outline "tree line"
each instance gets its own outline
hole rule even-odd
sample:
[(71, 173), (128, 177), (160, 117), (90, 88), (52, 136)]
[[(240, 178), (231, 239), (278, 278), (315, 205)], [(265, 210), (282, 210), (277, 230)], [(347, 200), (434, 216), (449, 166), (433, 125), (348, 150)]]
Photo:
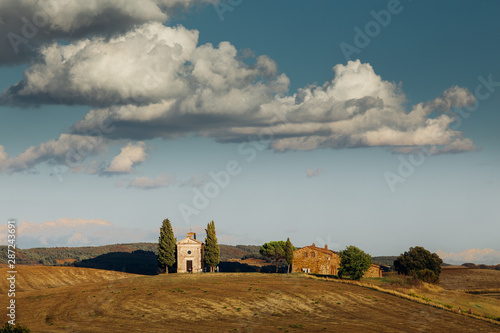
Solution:
[[(403, 253), (394, 260), (394, 266), (396, 271), (400, 274), (412, 277), (419, 280), (430, 283), (438, 283), (443, 261), (436, 253), (432, 253), (424, 248), (418, 246), (416, 247), (411, 247), (409, 251)], [(348, 278), (359, 281), (372, 265), (373, 261), (371, 256), (355, 246), (351, 245), (339, 252), (340, 262), (338, 273), (339, 278)], [(290, 272), (290, 268), (293, 263), (293, 251), (297, 249), (291, 244), (289, 237), (286, 242), (282, 241), (271, 241), (261, 246), (260, 250), (260, 254), (274, 260), (277, 273), (280, 261), (285, 260), (287, 266), (287, 273)]]

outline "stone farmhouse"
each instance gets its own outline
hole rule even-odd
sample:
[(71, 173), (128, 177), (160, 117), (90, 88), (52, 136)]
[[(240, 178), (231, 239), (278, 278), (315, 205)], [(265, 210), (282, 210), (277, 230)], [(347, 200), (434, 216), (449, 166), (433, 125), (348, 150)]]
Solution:
[[(302, 272), (318, 274), (337, 275), (340, 264), (340, 258), (337, 252), (328, 249), (326, 244), (324, 248), (318, 247), (314, 243), (310, 246), (306, 246), (298, 249), (293, 252), (293, 259), (292, 272)], [(382, 277), (382, 271), (379, 265), (373, 264), (364, 275), (364, 277)]]
[(196, 233), (191, 232), (187, 234), (186, 238), (181, 240), (176, 243), (177, 247), (177, 273), (201, 273), (204, 266), (204, 243), (196, 239)]

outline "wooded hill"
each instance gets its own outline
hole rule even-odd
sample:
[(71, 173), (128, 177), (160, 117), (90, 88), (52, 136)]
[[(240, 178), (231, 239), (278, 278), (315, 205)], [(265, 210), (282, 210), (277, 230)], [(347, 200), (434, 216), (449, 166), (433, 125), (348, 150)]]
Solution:
[[(99, 246), (79, 247), (57, 247), (43, 248), (17, 249), (16, 258), (16, 264), (35, 265), (41, 264), (46, 266), (59, 265), (64, 265), (65, 260), (68, 264), (73, 261), (78, 262), (84, 260), (94, 258), (105, 254), (114, 253), (131, 253), (135, 251), (149, 251), (157, 255), (157, 243), (130, 243), (128, 244), (119, 244)], [(235, 246), (227, 245), (220, 245), (220, 260), (225, 261), (229, 259), (242, 259), (251, 258), (264, 259), (259, 253), (260, 246), (252, 245), (239, 245)], [(0, 263), (7, 264), (7, 246), (0, 246)]]

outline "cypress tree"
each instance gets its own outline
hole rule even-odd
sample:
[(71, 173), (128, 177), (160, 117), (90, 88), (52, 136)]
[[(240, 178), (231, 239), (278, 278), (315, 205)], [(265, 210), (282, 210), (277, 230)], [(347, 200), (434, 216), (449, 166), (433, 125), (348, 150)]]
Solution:
[(158, 265), (161, 271), (165, 270), (168, 275), (169, 268), (175, 264), (176, 260), (176, 242), (170, 221), (168, 219), (164, 219), (162, 225), (160, 229), (160, 233), (158, 245)]
[(290, 271), (290, 267), (293, 263), (293, 255), (294, 247), (288, 237), (286, 242), (285, 249), (285, 258), (288, 265), (287, 272), (288, 274)]
[(217, 240), (215, 228), (214, 221), (208, 223), (206, 231), (204, 258), (205, 263), (210, 267), (210, 272), (214, 272), (214, 267), (218, 265), (220, 261), (220, 249)]

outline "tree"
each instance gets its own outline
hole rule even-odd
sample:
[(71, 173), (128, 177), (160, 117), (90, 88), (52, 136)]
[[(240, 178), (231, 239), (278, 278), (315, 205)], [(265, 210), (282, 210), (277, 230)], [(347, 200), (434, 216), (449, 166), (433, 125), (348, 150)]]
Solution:
[(170, 221), (168, 219), (164, 219), (160, 231), (158, 246), (158, 265), (161, 271), (165, 270), (168, 275), (169, 268), (173, 266), (176, 262), (176, 242)]
[(215, 228), (214, 221), (208, 223), (206, 231), (205, 247), (204, 254), (204, 260), (206, 264), (210, 267), (210, 271), (213, 272), (214, 271), (214, 267), (218, 265), (220, 261), (220, 249), (217, 241), (216, 232)]
[(398, 274), (411, 275), (421, 280), (428, 282), (437, 282), (441, 271), (442, 260), (436, 253), (432, 253), (424, 248), (419, 246), (409, 248), (409, 251), (402, 253), (394, 262), (394, 266)]
[(343, 250), (339, 252), (340, 260), (340, 268), (338, 273), (339, 277), (348, 276), (354, 280), (359, 280), (364, 274), (372, 265), (372, 261), (371, 256), (358, 248), (352, 245)]
[(288, 237), (285, 246), (285, 259), (288, 265), (287, 269), (287, 273), (291, 272), (290, 271), (290, 267), (293, 263), (293, 252), (295, 249), (295, 247), (294, 247), (289, 239)]
[(279, 262), (280, 260), (285, 258), (285, 253), (286, 243), (283, 241), (271, 241), (261, 246), (259, 253), (264, 256), (267, 257), (271, 258), (275, 260), (276, 269), (276, 273), (278, 272), (278, 268)]

